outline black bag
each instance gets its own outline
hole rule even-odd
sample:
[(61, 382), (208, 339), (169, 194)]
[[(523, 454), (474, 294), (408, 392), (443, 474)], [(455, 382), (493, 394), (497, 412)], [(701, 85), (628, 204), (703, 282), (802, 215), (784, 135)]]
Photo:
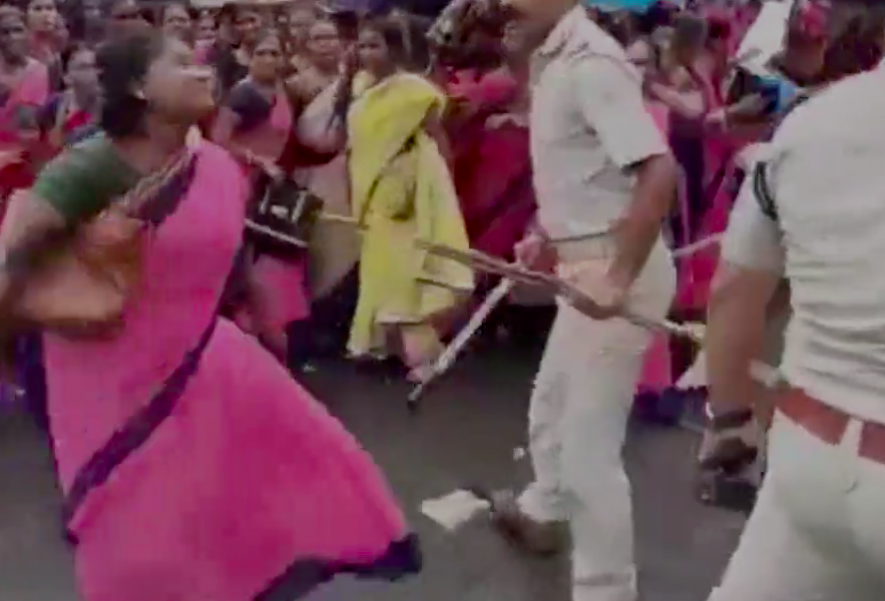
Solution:
[(308, 190), (288, 178), (281, 181), (275, 181), (263, 173), (256, 182), (246, 222), (247, 240), (253, 244), (256, 252), (283, 258), (297, 257), (307, 249), (313, 228), (322, 213), (323, 200)]

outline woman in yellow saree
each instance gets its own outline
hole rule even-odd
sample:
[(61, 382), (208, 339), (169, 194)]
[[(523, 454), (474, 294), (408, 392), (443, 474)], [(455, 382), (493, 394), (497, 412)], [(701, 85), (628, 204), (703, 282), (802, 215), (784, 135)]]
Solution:
[(467, 250), (469, 243), (445, 157), (446, 149), (440, 118), (445, 101), (442, 92), (425, 79), (402, 69), (408, 60), (408, 42), (399, 23), (388, 20), (375, 20), (364, 23), (359, 36), (359, 58), (363, 71), (355, 83), (355, 99), (348, 115), (349, 169), (353, 212), (364, 228), (360, 264), (360, 291), (348, 345), (351, 355), (358, 358), (383, 358), (397, 353), (409, 369), (411, 378), (420, 379), (442, 348), (432, 318), (448, 313), (473, 290), (473, 277), (470, 269), (449, 261), (437, 259), (416, 248), (414, 241), (416, 237)]

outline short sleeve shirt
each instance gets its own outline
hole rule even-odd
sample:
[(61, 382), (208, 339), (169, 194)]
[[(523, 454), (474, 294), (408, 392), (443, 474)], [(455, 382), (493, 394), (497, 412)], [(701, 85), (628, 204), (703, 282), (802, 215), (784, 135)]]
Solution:
[(732, 264), (748, 269), (768, 272), (783, 276), (784, 266), (784, 253), (781, 233), (777, 222), (763, 212), (754, 194), (751, 178), (747, 178), (732, 211), (721, 251), (722, 258)]
[(885, 70), (881, 69), (847, 79), (821, 92), (787, 116), (773, 138), (765, 156), (768, 185), (777, 210), (777, 224), (763, 214), (748, 183), (742, 191), (730, 223), (723, 249), (724, 259), (742, 266), (781, 273), (789, 280), (793, 315), (786, 337), (782, 370), (791, 384), (848, 413), (885, 424), (885, 271), (881, 263), (885, 253), (885, 116), (880, 103), (885, 94)]
[(664, 138), (644, 102), (639, 74), (627, 59), (625, 50), (585, 14), (583, 7), (576, 7), (562, 19), (533, 57), (532, 74), (531, 146), (540, 222), (553, 237), (580, 235), (605, 232), (623, 214), (631, 199), (633, 182), (628, 170), (632, 166), (650, 157), (669, 152)]

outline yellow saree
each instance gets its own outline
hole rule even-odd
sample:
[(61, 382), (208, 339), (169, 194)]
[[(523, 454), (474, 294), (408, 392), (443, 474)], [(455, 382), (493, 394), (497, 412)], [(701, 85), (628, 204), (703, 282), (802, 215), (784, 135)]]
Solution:
[(349, 350), (355, 356), (388, 355), (391, 332), (398, 330), (403, 337), (424, 337), (424, 343), (405, 340), (399, 341), (404, 347), (432, 344), (429, 318), (449, 310), (473, 288), (473, 275), (468, 267), (433, 257), (415, 247), (414, 240), (418, 237), (466, 250), (469, 244), (457, 198), (448, 168), (435, 142), (422, 128), (430, 111), (443, 109), (443, 94), (428, 81), (415, 75), (400, 72), (368, 88), (365, 79), (357, 81), (357, 95), (348, 117), (351, 199), (354, 215), (365, 225), (360, 258), (360, 293), (350, 335)]

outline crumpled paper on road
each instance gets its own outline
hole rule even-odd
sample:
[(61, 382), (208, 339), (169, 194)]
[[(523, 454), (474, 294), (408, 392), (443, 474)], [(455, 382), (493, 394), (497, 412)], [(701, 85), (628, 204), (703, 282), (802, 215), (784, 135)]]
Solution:
[(438, 498), (423, 501), (420, 509), (422, 514), (429, 518), (450, 532), (454, 531), (465, 524), (477, 515), (490, 510), (490, 503), (486, 500), (481, 499), (471, 492), (466, 490), (459, 489)]

